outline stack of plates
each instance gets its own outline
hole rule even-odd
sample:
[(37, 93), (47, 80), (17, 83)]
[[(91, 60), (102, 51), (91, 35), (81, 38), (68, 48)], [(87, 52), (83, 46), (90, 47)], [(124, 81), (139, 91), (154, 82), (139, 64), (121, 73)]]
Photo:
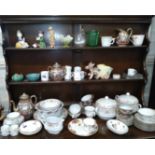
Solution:
[(136, 112), (134, 119), (134, 123), (135, 127), (136, 127), (141, 130), (149, 132), (151, 132), (155, 131), (155, 110), (154, 110), (150, 108), (141, 108), (138, 112), (137, 114)]

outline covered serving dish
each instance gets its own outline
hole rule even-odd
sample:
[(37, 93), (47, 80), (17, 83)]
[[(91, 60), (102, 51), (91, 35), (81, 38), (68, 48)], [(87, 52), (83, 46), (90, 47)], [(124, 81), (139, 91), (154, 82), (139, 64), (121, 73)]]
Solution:
[(98, 99), (95, 104), (96, 108), (96, 113), (98, 116), (99, 117), (104, 120), (107, 120), (112, 118), (116, 116), (116, 110), (117, 104), (115, 100), (110, 98), (107, 96), (106, 97)]
[(118, 107), (122, 104), (125, 104), (129, 106), (129, 108), (130, 106), (133, 111), (133, 113), (137, 111), (138, 111), (138, 109), (142, 107), (140, 103), (139, 105), (139, 100), (137, 99), (138, 98), (132, 95), (128, 92), (126, 94), (118, 95), (116, 95), (115, 100), (117, 101)]

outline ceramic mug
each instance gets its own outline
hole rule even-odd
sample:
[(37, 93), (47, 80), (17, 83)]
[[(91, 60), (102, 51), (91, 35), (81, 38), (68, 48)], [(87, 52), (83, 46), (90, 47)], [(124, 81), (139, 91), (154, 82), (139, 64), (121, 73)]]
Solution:
[(114, 45), (115, 40), (116, 39), (111, 37), (113, 36), (103, 36), (102, 35), (101, 40), (102, 47), (108, 47), (112, 45), (113, 43)]
[(1, 135), (4, 136), (9, 136), (10, 131), (8, 130), (10, 130), (10, 126), (8, 125), (5, 125), (1, 126)]
[(80, 72), (81, 71), (81, 67), (79, 66), (75, 66), (74, 68), (74, 72)]
[(64, 79), (67, 81), (71, 80), (72, 76), (72, 72), (68, 72), (70, 71), (66, 72)]
[(73, 77), (74, 81), (78, 81), (83, 80), (85, 76), (85, 72), (83, 71), (76, 71), (74, 72), (73, 73)]
[(127, 73), (128, 76), (135, 76), (137, 74), (137, 70), (133, 68), (128, 68)]
[(134, 46), (141, 46), (143, 43), (145, 35), (143, 34), (135, 34), (137, 35), (132, 35), (132, 37), (130, 38), (132, 38), (131, 42), (132, 42)]
[(41, 81), (49, 81), (49, 71), (41, 71)]

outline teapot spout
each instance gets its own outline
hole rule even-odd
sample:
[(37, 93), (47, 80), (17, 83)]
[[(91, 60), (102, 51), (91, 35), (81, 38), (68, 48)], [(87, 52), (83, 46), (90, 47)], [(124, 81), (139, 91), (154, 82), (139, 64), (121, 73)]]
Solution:
[(3, 114), (1, 114), (0, 119), (1, 122), (4, 118), (6, 116)]
[(13, 111), (17, 112), (18, 111), (18, 107), (17, 109), (15, 103), (12, 99), (10, 102), (13, 106)]

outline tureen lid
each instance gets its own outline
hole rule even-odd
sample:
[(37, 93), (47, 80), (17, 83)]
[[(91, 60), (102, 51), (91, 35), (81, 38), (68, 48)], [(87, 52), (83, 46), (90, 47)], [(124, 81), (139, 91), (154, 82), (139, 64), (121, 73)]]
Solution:
[(116, 100), (120, 102), (122, 102), (125, 103), (123, 102), (130, 103), (139, 103), (138, 99), (136, 99), (138, 98), (132, 95), (128, 92), (126, 94), (118, 95), (116, 96)]
[(101, 105), (107, 106), (105, 105), (110, 106), (116, 106), (116, 101), (115, 100), (110, 98), (107, 96), (103, 97), (105, 98), (101, 98), (96, 101), (96, 106), (103, 106)]

